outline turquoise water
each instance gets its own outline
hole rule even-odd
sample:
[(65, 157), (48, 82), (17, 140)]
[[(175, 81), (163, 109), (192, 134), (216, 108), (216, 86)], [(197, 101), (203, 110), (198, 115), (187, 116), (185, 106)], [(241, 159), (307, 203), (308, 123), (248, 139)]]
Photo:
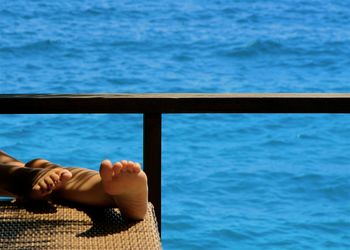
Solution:
[[(350, 92), (350, 7), (346, 1), (175, 1), (156, 1), (57, 1), (0, 1), (0, 93), (116, 93), (185, 92), (217, 93), (238, 92)], [(350, 249), (350, 155), (350, 115), (309, 114), (257, 115), (252, 114), (226, 115), (193, 114), (189, 115), (163, 115), (163, 208), (162, 242), (165, 249)], [(1, 115), (0, 148), (23, 160), (44, 157), (61, 164), (83, 166), (96, 169), (102, 159), (132, 159), (142, 162), (142, 115)]]

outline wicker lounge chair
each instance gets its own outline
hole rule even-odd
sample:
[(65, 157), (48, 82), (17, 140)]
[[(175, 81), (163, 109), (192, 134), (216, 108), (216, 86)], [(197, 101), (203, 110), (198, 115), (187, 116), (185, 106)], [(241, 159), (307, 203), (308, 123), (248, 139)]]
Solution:
[(107, 209), (92, 207), (84, 207), (61, 205), (49, 203), (41, 203), (34, 206), (29, 204), (20, 204), (12, 203), (8, 200), (0, 200), (0, 249), (24, 249), (28, 250), (47, 249), (92, 249), (96, 250), (109, 249), (161, 249), (160, 237), (158, 231), (156, 218), (155, 218), (153, 206), (149, 203), (146, 219), (138, 222), (125, 220), (120, 214), (118, 209)]

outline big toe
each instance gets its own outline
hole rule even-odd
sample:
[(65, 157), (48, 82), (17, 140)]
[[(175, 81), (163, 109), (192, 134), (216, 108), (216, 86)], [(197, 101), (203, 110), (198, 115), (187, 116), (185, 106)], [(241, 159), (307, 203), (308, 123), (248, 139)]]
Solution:
[(72, 173), (71, 172), (67, 170), (63, 170), (61, 173), (60, 178), (60, 180), (64, 182), (69, 180), (72, 176)]
[(113, 172), (113, 168), (112, 164), (109, 160), (105, 160), (101, 162), (100, 169), (100, 175), (103, 181), (108, 181), (112, 180)]

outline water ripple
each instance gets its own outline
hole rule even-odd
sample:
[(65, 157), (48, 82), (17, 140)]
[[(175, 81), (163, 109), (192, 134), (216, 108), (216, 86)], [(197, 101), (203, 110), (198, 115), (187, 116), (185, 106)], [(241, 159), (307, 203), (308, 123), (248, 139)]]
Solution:
[(39, 40), (41, 41), (37, 41), (24, 44), (20, 46), (2, 47), (0, 47), (0, 53), (11, 53), (16, 54), (31, 53), (31, 54), (35, 53), (39, 53), (41, 54), (49, 51), (56, 50), (60, 48), (61, 42), (57, 40)]

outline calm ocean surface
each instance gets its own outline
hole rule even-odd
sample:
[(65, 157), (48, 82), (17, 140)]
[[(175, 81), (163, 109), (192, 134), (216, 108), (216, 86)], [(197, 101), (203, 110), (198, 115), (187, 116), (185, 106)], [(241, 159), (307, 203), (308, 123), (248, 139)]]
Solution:
[[(278, 1), (261, 0), (231, 1), (71, 1), (48, 1), (0, 0), (0, 93), (121, 93), (184, 92), (218, 93), (239, 92), (350, 92), (350, 6), (348, 1), (313, 0), (309, 1), (290, 0)], [(350, 115), (309, 114), (259, 115), (164, 115), (163, 144), (163, 249), (350, 249)], [(1, 115), (0, 148), (25, 161), (40, 156), (61, 164), (82, 166), (97, 169), (101, 160), (107, 158), (114, 160), (131, 159), (142, 162), (142, 117), (138, 115)]]

